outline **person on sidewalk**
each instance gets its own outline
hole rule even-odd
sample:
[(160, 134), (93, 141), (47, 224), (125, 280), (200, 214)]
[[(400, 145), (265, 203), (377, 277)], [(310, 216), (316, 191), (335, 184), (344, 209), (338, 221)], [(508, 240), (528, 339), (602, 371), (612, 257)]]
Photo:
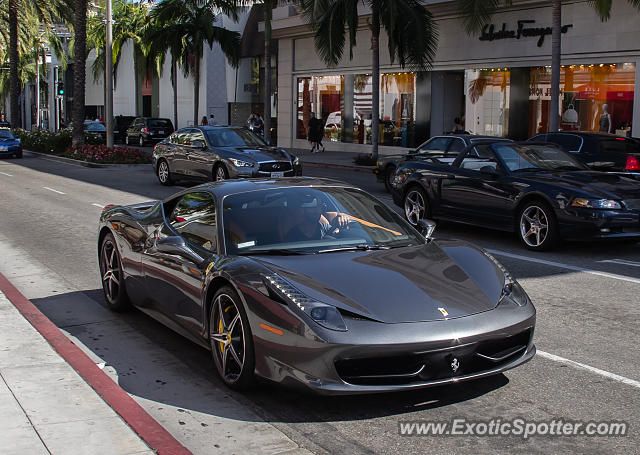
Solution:
[(208, 121), (206, 115), (202, 117), (201, 121), (201, 125), (204, 126), (208, 125)]
[(315, 113), (311, 112), (311, 117), (309, 121), (309, 126), (308, 141), (312, 143), (311, 153), (317, 153), (325, 150), (323, 144), (322, 146), (322, 141), (324, 130), (322, 121), (315, 116)]

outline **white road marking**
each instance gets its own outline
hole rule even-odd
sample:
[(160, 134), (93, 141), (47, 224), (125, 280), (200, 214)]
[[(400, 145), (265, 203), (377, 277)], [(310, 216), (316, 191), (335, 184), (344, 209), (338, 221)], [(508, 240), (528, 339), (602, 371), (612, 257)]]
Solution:
[(591, 372), (613, 380), (619, 382), (638, 388), (640, 388), (640, 381), (633, 380), (616, 374), (568, 359), (543, 351), (537, 350), (537, 354), (544, 358), (561, 363), (571, 366), (575, 368)]
[(65, 195), (66, 193), (50, 188), (49, 187), (43, 186), (43, 188), (56, 193), (60, 194)]
[(631, 261), (622, 259), (614, 259), (610, 260), (604, 260), (598, 261), (596, 262), (605, 263), (612, 263), (631, 266), (638, 267), (640, 267), (640, 262)]
[(582, 272), (594, 275), (640, 284), (640, 279), (616, 274), (589, 269), (570, 265), (546, 260), (524, 256), (495, 250), (487, 249), (489, 253), (526, 261), (538, 263), (555, 267), (561, 268), (578, 272)]
[(0, 174), (11, 177), (14, 175), (10, 174), (4, 172), (0, 172)]
[(104, 206), (100, 204), (94, 203), (91, 205), (98, 207), (102, 209)]

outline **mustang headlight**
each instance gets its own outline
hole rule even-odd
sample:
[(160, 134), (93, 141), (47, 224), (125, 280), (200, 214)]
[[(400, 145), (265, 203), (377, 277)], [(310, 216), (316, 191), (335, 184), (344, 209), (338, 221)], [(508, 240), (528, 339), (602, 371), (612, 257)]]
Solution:
[(296, 305), (296, 307), (307, 315), (317, 323), (322, 326), (329, 329), (343, 332), (347, 330), (346, 324), (339, 311), (333, 306), (319, 302), (307, 296), (283, 279), (277, 275), (269, 275), (264, 277), (280, 294)]
[(614, 200), (602, 199), (575, 198), (571, 203), (571, 207), (589, 208), (600, 209), (621, 209), (620, 203)]
[(237, 159), (231, 158), (229, 158), (233, 165), (237, 167), (253, 167), (254, 165), (255, 164), (251, 163)]
[(300, 163), (299, 157), (295, 156), (293, 160), (293, 164), (294, 166), (298, 166)]
[(514, 277), (509, 273), (499, 261), (488, 252), (484, 251), (484, 253), (504, 274), (505, 280), (498, 305), (507, 298), (518, 306), (525, 306), (530, 300), (528, 296), (524, 290)]

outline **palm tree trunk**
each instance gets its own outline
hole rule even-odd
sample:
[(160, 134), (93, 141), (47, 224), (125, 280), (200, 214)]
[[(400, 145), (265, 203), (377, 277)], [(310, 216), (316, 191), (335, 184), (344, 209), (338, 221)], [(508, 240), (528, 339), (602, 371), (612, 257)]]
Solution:
[(174, 129), (177, 130), (178, 128), (178, 123), (177, 94), (177, 65), (176, 60), (172, 57), (172, 67), (171, 72), (172, 70), (173, 88), (173, 109), (174, 125)]
[(77, 146), (84, 144), (84, 132), (85, 90), (86, 68), (86, 30), (87, 0), (74, 0), (74, 29), (75, 35), (74, 78), (73, 84), (74, 90), (73, 96), (72, 113), (73, 130), (72, 145)]
[(380, 79), (379, 56), (379, 44), (380, 26), (379, 9), (376, 5), (377, 1), (372, 3), (372, 21), (371, 28), (372, 36), (371, 40), (372, 56), (372, 154), (371, 152), (372, 159), (377, 160), (378, 156), (379, 122), (379, 111)]
[(36, 47), (35, 67), (36, 67), (35, 93), (36, 111), (36, 128), (39, 129), (40, 127), (40, 80), (39, 61), (40, 53), (38, 48)]
[(559, 128), (559, 96), (561, 52), (561, 0), (553, 0), (552, 5), (552, 59), (551, 94), (549, 118), (549, 132), (557, 132)]
[(193, 118), (194, 126), (198, 125), (199, 99), (200, 72), (200, 58), (196, 54), (195, 58), (194, 69), (194, 107)]
[(271, 129), (271, 93), (272, 83), (271, 60), (271, 26), (272, 8), (271, 1), (265, 1), (264, 6), (264, 51), (265, 67), (264, 90), (264, 138), (267, 143), (271, 143), (271, 137), (270, 133)]
[(12, 127), (16, 128), (20, 126), (18, 123), (19, 114), (18, 97), (19, 92), (18, 69), (18, 26), (18, 6), (17, 4), (18, 0), (9, 0), (9, 22), (10, 44), (9, 54), (10, 60), (10, 118)]

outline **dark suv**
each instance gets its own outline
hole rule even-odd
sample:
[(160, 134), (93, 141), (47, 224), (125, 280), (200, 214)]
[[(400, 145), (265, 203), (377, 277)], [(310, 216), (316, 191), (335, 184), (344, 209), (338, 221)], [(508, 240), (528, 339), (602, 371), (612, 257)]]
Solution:
[(136, 118), (137, 117), (131, 116), (127, 116), (119, 115), (114, 117), (114, 129), (113, 133), (115, 142), (124, 143), (126, 139), (127, 130), (131, 125)]
[(620, 136), (604, 133), (582, 132), (557, 132), (539, 134), (529, 139), (529, 141), (544, 142), (551, 142), (559, 145), (567, 151), (572, 153), (576, 158), (595, 170), (617, 173), (640, 180), (640, 139)]
[(173, 123), (168, 119), (162, 118), (137, 117), (126, 131), (125, 141), (127, 145), (131, 145), (136, 144), (140, 146), (144, 146), (148, 143), (155, 143), (168, 137), (174, 130)]

